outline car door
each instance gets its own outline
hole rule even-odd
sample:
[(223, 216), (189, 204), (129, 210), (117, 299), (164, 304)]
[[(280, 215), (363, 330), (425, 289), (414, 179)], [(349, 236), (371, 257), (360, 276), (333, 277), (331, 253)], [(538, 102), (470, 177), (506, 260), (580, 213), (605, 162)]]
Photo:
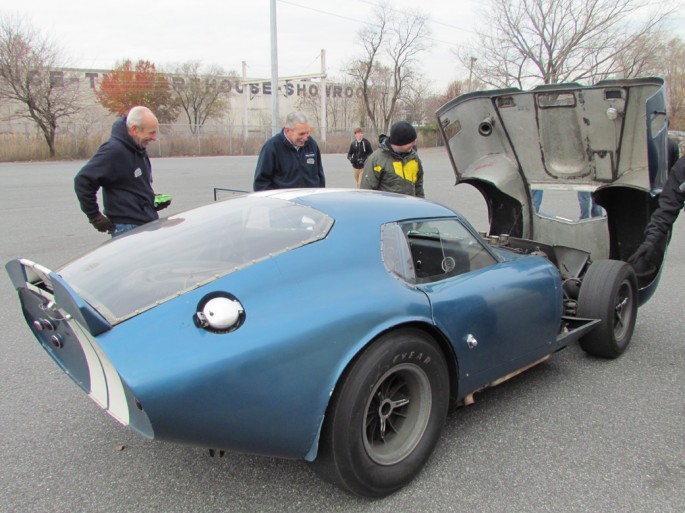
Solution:
[(441, 219), (419, 222), (403, 223), (402, 230), (410, 248), (417, 286), (426, 293), (431, 303), (434, 323), (449, 339), (457, 355), (460, 377), (475, 388), (520, 368), (552, 350), (558, 329), (561, 312), (560, 282), (551, 264), (545, 258), (513, 255), (502, 258), (495, 253), (457, 219)]

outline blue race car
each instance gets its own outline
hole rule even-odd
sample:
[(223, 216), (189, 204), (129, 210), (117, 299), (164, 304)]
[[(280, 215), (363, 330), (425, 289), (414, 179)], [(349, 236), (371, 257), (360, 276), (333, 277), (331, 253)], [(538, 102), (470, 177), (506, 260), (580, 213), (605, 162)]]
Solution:
[[(239, 196), (155, 221), (114, 239), (55, 271), (24, 258), (6, 264), (29, 327), (44, 349), (75, 383), (114, 418), (148, 438), (308, 461), (323, 477), (356, 494), (371, 497), (387, 496), (412, 480), (425, 464), (438, 441), (450, 405), (472, 404), (475, 393), (521, 373), (577, 340), (592, 355), (614, 359), (626, 349), (634, 329), (641, 290), (631, 267), (619, 258), (595, 256), (593, 250), (523, 238), (556, 219), (533, 215), (506, 221), (526, 206), (527, 189), (505, 178), (506, 169), (517, 171), (516, 162), (505, 157), (463, 168), (469, 157), (456, 151), (465, 132), (454, 125), (473, 103), (464, 100), (442, 111), (440, 118), (459, 178), (465, 177), (490, 194), (491, 232), (480, 236), (460, 214), (428, 200), (373, 191), (322, 189), (271, 191)], [(505, 141), (488, 116), (489, 125), (474, 125), (488, 141)], [(482, 97), (474, 96), (479, 113), (483, 113)], [(490, 175), (479, 179), (479, 169)]]

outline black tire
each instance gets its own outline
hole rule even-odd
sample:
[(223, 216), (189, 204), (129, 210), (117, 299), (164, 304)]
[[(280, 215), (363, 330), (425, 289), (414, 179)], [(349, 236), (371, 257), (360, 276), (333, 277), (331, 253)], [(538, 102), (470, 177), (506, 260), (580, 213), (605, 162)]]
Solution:
[(580, 346), (587, 353), (595, 356), (607, 358), (616, 358), (624, 352), (630, 342), (636, 322), (638, 301), (637, 294), (637, 281), (634, 271), (630, 265), (624, 262), (615, 260), (599, 260), (592, 263), (584, 277), (579, 294), (577, 315), (581, 317), (602, 319), (601, 323), (580, 339)]
[(449, 376), (444, 356), (433, 340), (423, 332), (415, 329), (404, 329), (385, 334), (363, 351), (346, 372), (336, 388), (324, 422), (317, 459), (312, 463), (312, 468), (324, 478), (358, 495), (368, 497), (383, 497), (396, 491), (412, 480), (424, 466), (439, 439), (446, 418), (449, 400)]

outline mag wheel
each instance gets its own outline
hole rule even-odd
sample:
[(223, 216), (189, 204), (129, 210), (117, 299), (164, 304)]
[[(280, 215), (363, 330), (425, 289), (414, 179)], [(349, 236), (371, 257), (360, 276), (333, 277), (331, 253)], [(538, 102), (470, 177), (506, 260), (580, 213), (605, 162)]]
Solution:
[(449, 395), (449, 379), (447, 366), (443, 355), (433, 340), (419, 330), (402, 330), (386, 334), (362, 352), (345, 374), (338, 385), (325, 419), (317, 458), (311, 466), (323, 477), (356, 494), (369, 497), (381, 497), (396, 491), (414, 478), (424, 465), (438, 440), (446, 417)]
[(602, 323), (580, 339), (581, 348), (590, 355), (608, 358), (615, 358), (621, 355), (627, 347), (632, 336), (637, 316), (637, 282), (635, 274), (631, 266), (625, 262), (613, 260), (600, 260), (592, 263), (583, 279), (578, 298), (578, 316), (588, 318), (600, 318)]

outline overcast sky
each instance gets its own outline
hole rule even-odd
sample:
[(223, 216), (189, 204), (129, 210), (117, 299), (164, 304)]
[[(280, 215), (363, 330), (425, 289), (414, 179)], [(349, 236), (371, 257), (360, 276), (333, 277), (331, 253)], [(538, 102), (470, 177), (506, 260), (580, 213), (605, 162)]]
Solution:
[[(62, 46), (75, 67), (107, 69), (126, 58), (150, 60), (158, 66), (198, 59), (204, 64), (216, 64), (242, 75), (242, 61), (247, 62), (247, 74), (250, 78), (271, 77), (270, 0), (237, 1), (233, 0), (171, 0), (147, 2), (123, 0), (113, 3), (103, 3), (81, 0), (25, 0), (0, 9), (5, 13), (25, 15), (35, 28), (47, 33)], [(320, 50), (326, 50), (326, 67), (330, 77), (341, 76), (345, 64), (362, 49), (356, 44), (357, 33), (371, 17), (375, 6), (381, 0), (277, 0), (276, 5), (278, 37), (278, 76), (294, 76), (321, 72)], [(478, 3), (472, 0), (430, 0), (423, 2), (396, 0), (391, 5), (396, 9), (414, 9), (421, 5), (424, 13), (430, 16), (432, 35), (429, 52), (423, 55), (425, 77), (442, 85), (464, 73), (450, 50), (455, 49), (472, 33), (472, 6)]]
[[(25, 15), (35, 28), (46, 33), (62, 47), (73, 67), (108, 69), (126, 58), (150, 60), (159, 67), (191, 60), (199, 60), (204, 64), (215, 64), (242, 75), (242, 61), (247, 62), (247, 75), (251, 78), (267, 78), (271, 77), (270, 0), (170, 0), (160, 1), (120, 0), (114, 3), (101, 3), (83, 0), (22, 0), (0, 8), (3, 13)], [(278, 70), (281, 77), (319, 73), (321, 69), (320, 55), (322, 49), (326, 50), (326, 67), (330, 78), (342, 77), (342, 69), (361, 49), (357, 42), (357, 33), (372, 17), (373, 10), (381, 0), (276, 0), (278, 38)], [(422, 71), (437, 93), (454, 79), (465, 79), (468, 72), (461, 66), (452, 52), (473, 36), (476, 23), (483, 23), (476, 14), (482, 0), (393, 0), (392, 8), (403, 10), (419, 9), (429, 17), (431, 31), (430, 48), (421, 58)], [(685, 17), (679, 16), (672, 21), (681, 36), (685, 33)]]

